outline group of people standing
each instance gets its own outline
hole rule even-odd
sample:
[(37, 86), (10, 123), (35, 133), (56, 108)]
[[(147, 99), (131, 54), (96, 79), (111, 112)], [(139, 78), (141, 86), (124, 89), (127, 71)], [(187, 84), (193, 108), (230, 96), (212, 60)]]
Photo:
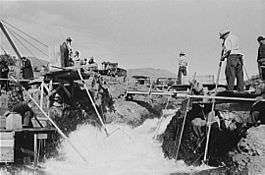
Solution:
[(92, 57), (88, 60), (87, 58), (82, 59), (80, 56), (80, 52), (79, 51), (75, 51), (73, 54), (72, 44), (72, 40), (69, 36), (64, 43), (60, 46), (61, 58), (61, 67), (79, 66), (85, 66), (87, 65), (97, 67), (97, 65), (95, 61), (94, 62), (94, 57)]
[[(225, 72), (227, 84), (230, 91), (234, 90), (235, 78), (237, 81), (237, 90), (240, 92), (244, 91), (243, 66), (243, 55), (240, 49), (239, 44), (239, 40), (237, 36), (233, 34), (232, 35), (230, 30), (226, 30), (222, 32), (220, 32), (220, 38), (222, 41), (222, 52), (221, 61), (227, 60), (227, 62)], [(257, 59), (260, 77), (263, 80), (265, 80), (265, 38), (261, 36), (260, 35), (257, 40), (260, 45), (258, 51), (258, 55)]]
[[(32, 80), (34, 78), (32, 64), (31, 66), (31, 61), (27, 58), (26, 57), (22, 57), (20, 61), (15, 60), (14, 58), (10, 58), (11, 59), (13, 59), (13, 61), (16, 67), (18, 72), (16, 73), (14, 72), (15, 75), (13, 76), (20, 76), (18, 77), (14, 77), (16, 78), (28, 80)], [(8, 60), (10, 55), (6, 55), (0, 59), (0, 80), (1, 90), (9, 91), (9, 79), (10, 67), (9, 69), (10, 64)]]

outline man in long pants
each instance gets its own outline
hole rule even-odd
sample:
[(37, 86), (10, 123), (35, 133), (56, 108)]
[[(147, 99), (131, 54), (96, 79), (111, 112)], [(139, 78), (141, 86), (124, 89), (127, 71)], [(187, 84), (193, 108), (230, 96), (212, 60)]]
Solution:
[(265, 38), (263, 36), (259, 36), (257, 39), (258, 43), (259, 43), (258, 54), (257, 58), (259, 73), (260, 77), (264, 82), (265, 78), (265, 67), (264, 69), (265, 65)]
[(240, 50), (238, 41), (238, 37), (234, 35), (232, 35), (230, 31), (226, 30), (226, 31), (220, 33), (220, 37), (223, 41), (223, 49), (224, 53), (221, 59), (223, 62), (226, 57), (227, 59), (227, 63), (225, 72), (228, 88), (230, 91), (234, 90), (235, 79), (237, 79), (237, 90), (242, 92), (244, 89), (243, 70), (243, 56)]

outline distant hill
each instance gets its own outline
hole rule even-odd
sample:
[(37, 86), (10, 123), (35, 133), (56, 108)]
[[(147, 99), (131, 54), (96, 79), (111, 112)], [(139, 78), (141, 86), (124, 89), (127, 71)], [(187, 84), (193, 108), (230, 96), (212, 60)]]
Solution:
[(39, 70), (40, 67), (44, 65), (44, 66), (48, 66), (47, 65), (49, 62), (45, 60), (36, 58), (37, 57), (28, 57), (31, 61), (31, 63), (34, 69), (34, 67), (37, 67)]
[(146, 68), (138, 68), (136, 69), (130, 69), (126, 70), (128, 71), (128, 76), (139, 75), (152, 77), (156, 78), (163, 77), (168, 77), (172, 78), (176, 77), (176, 74), (173, 73), (167, 70), (163, 69)]

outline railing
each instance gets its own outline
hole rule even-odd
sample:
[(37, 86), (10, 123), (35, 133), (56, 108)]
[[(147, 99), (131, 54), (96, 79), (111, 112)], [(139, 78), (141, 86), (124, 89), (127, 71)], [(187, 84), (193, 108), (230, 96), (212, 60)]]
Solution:
[[(195, 79), (199, 82), (203, 84), (213, 84), (215, 83), (214, 79), (214, 75), (198, 75), (197, 77), (197, 74)], [(191, 76), (184, 76), (182, 79), (182, 84), (189, 84), (189, 80), (190, 81), (194, 78)]]

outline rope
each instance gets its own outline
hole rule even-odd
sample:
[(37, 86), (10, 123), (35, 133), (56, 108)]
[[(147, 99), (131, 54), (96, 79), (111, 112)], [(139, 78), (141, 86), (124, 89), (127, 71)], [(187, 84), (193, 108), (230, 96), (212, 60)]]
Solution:
[(40, 41), (34, 37), (26, 33), (13, 25), (3, 20), (1, 20), (2, 22), (8, 25), (18, 31), (22, 33), (30, 38), (35, 41), (44, 46), (48, 48), (49, 46), (46, 44)]
[(4, 26), (10, 31), (14, 31), (12, 32), (16, 33), (17, 37), (18, 36), (27, 43), (36, 49), (43, 54), (48, 57), (49, 56), (46, 52), (45, 54), (45, 51), (42, 50), (31, 43), (22, 36), (21, 35), (17, 33), (13, 30), (5, 25)]
[(21, 44), (24, 48), (25, 49), (31, 54), (36, 57), (36, 56), (29, 48), (24, 45), (22, 41), (18, 38), (17, 37), (16, 35), (18, 34), (14, 33), (12, 32), (14, 31), (9, 30), (10, 34)]

